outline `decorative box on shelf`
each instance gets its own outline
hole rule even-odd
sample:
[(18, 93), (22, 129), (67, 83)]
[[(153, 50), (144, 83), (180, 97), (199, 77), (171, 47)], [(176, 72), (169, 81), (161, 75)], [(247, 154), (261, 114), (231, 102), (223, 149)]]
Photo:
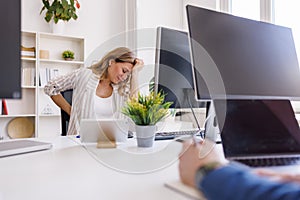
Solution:
[(49, 59), (49, 50), (40, 50), (39, 53), (39, 58), (44, 59)]

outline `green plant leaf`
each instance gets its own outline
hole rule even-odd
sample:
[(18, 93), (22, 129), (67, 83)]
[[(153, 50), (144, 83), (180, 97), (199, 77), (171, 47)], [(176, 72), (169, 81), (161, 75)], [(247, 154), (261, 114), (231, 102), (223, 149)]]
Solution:
[(51, 4), (49, 0), (42, 0), (43, 6), (41, 10), (40, 9), (40, 14), (42, 14), (45, 10), (46, 12), (44, 19), (47, 21), (45, 22), (50, 22), (53, 18), (53, 20), (56, 24), (58, 21), (58, 20), (69, 21), (72, 17), (72, 19), (77, 20), (78, 16), (76, 14), (76, 9), (75, 5), (74, 0), (53, 0)]
[(122, 109), (122, 113), (127, 116), (131, 118), (134, 123), (138, 125), (155, 125), (155, 124), (169, 115), (169, 108), (171, 104), (172, 106), (172, 102), (164, 102), (164, 99), (165, 95), (161, 92), (156, 93), (151, 91), (149, 95), (141, 95), (139, 92), (137, 98), (133, 98), (128, 101)]

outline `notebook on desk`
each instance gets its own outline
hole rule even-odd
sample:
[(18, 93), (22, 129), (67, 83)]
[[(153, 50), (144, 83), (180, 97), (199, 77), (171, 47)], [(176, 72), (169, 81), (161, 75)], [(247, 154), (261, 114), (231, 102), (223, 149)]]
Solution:
[(254, 166), (272, 166), (285, 165), (300, 164), (300, 130), (293, 109), (289, 100), (214, 100), (215, 110), (221, 133), (224, 155), (226, 159), (241, 162), (247, 165)]
[(118, 143), (126, 142), (128, 135), (129, 124), (126, 120), (122, 119), (82, 119), (80, 123), (80, 134), (81, 142), (88, 143), (96, 143), (100, 141), (106, 142), (109, 141), (114, 141)]
[(187, 199), (199, 200), (203, 200), (206, 199), (202, 193), (198, 190), (195, 188), (191, 187), (187, 185), (186, 185), (179, 180), (172, 180), (174, 181), (170, 181), (164, 184), (164, 186), (186, 197), (187, 197)]
[(21, 154), (38, 151), (50, 149), (52, 146), (52, 144), (50, 143), (33, 140), (21, 139), (14, 139), (10, 140), (0, 141), (0, 157), (12, 156), (13, 155)]

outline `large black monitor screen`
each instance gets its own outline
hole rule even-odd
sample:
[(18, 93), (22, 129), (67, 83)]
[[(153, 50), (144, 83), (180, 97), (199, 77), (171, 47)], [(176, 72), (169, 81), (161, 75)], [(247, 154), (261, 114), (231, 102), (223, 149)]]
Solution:
[(188, 23), (194, 68), (200, 74), (195, 74), (195, 81), (197, 93), (197, 99), (223, 98), (244, 99), (254, 98), (257, 99), (300, 99), (300, 73), (292, 32), (290, 28), (279, 26), (273, 24), (251, 20), (231, 15), (188, 5), (187, 10)]
[(189, 45), (188, 34), (185, 32), (163, 27), (157, 27), (157, 42), (156, 46), (155, 69), (155, 91), (162, 91), (166, 94), (165, 101), (169, 101), (173, 102), (170, 108), (182, 108), (199, 107), (199, 102), (196, 101), (195, 97), (195, 93), (193, 89), (193, 75), (192, 68), (190, 60), (190, 49)]
[(1, 29), (0, 34), (0, 62), (0, 98), (21, 98), (21, 74), (20, 51), (20, 37), (21, 21), (20, 19), (21, 15), (21, 11), (20, 0), (9, 0), (1, 2), (1, 7), (3, 8), (0, 13), (0, 25)]

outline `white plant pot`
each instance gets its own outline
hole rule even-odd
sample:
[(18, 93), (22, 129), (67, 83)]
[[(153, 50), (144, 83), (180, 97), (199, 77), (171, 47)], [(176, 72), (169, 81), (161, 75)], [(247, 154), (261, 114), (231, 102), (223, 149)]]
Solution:
[(156, 129), (156, 125), (149, 125), (144, 126), (136, 125), (135, 130), (136, 130), (137, 144), (138, 147), (152, 147), (154, 142)]
[(57, 34), (62, 34), (64, 33), (65, 23), (63, 20), (58, 20), (58, 22), (56, 25), (53, 20), (50, 22), (50, 28), (52, 32), (52, 33)]

